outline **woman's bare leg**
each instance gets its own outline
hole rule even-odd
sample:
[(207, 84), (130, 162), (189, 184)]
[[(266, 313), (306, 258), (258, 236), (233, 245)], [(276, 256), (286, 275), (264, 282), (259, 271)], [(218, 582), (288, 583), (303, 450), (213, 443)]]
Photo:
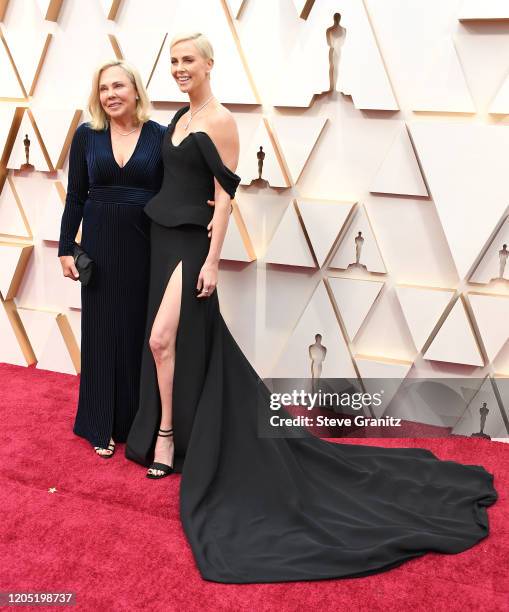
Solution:
[[(175, 362), (175, 344), (180, 315), (182, 287), (182, 261), (179, 261), (170, 278), (153, 324), (149, 342), (156, 366), (158, 383), (161, 401), (161, 418), (160, 429), (167, 430), (172, 428), (172, 397)], [(156, 440), (154, 461), (173, 466), (174, 446), (172, 436), (163, 437), (159, 435)], [(161, 475), (163, 471), (150, 469), (150, 472), (156, 475)]]

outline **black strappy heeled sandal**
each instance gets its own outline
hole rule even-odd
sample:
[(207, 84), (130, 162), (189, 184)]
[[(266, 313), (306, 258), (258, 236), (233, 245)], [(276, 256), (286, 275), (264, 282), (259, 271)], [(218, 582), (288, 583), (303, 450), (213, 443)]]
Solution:
[[(111, 458), (114, 454), (115, 450), (115, 443), (112, 438), (107, 448), (96, 446), (94, 446), (94, 449), (97, 455), (102, 458), (107, 459)], [(97, 452), (99, 450), (106, 450), (111, 452), (105, 454)]]
[[(157, 462), (153, 462), (149, 467), (148, 470), (159, 470), (163, 472), (163, 474), (155, 474), (148, 472), (146, 473), (146, 477), (150, 479), (159, 479), (168, 476), (174, 472), (173, 465), (169, 466), (165, 464)], [(171, 427), (170, 429), (166, 430), (159, 429), (158, 436), (163, 437), (168, 437), (173, 436), (173, 431)]]

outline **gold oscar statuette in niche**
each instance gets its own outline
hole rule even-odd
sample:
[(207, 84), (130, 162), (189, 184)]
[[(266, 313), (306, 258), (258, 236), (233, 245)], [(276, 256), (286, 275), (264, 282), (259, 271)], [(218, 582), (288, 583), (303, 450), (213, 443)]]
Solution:
[(30, 148), (31, 142), (29, 138), (28, 134), (25, 134), (25, 137), (23, 141), (25, 152), (26, 163), (24, 163), (20, 166), (20, 170), (25, 171), (30, 171), (34, 170), (34, 166), (29, 162)]

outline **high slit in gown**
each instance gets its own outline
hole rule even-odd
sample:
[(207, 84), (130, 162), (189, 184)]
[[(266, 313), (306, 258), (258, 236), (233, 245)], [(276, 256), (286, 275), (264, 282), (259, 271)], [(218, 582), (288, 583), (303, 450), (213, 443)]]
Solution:
[(307, 433), (302, 437), (271, 438), (258, 436), (258, 409), (269, 404), (270, 393), (233, 338), (220, 313), (217, 290), (207, 298), (197, 298), (196, 281), (208, 251), (207, 226), (214, 212), (206, 202), (214, 197), (214, 176), (232, 198), (240, 179), (224, 165), (211, 138), (204, 132), (191, 133), (177, 146), (170, 141), (177, 120), (189, 109), (187, 105), (176, 113), (162, 142), (164, 173), (162, 189), (144, 209), (151, 219), (151, 266), (147, 323), (143, 354), (139, 409), (127, 440), (126, 457), (146, 466), (151, 464), (161, 411), (155, 365), (148, 343), (151, 328), (170, 276), (182, 260), (182, 287), (173, 388), (174, 468), (182, 474), (180, 486), (180, 512), (182, 524), (203, 579), (225, 583), (276, 582), (362, 576), (386, 570), (429, 551), (457, 553), (467, 549), (489, 534), (487, 508), (498, 499), (491, 475), (481, 466), (439, 460), (431, 451), (417, 448), (386, 448), (328, 442)]

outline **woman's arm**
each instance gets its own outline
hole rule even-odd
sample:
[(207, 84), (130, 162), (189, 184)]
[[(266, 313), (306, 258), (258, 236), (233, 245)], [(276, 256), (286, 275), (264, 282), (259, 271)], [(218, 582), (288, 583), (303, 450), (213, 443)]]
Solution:
[[(208, 254), (198, 278), (197, 288), (200, 292), (199, 297), (207, 297), (213, 292), (217, 283), (217, 277), (220, 255), (227, 229), (231, 208), (231, 197), (215, 178), (214, 213), (211, 221), (213, 229)], [(210, 132), (211, 137), (225, 166), (234, 172), (237, 167), (239, 156), (239, 139), (237, 127), (233, 116), (228, 113), (216, 122)], [(202, 291), (207, 288), (207, 292)]]
[(87, 164), (86, 159), (86, 141), (88, 128), (83, 124), (75, 132), (70, 149), (68, 183), (65, 205), (62, 217), (59, 243), (58, 256), (68, 256), (72, 255), (75, 238), (81, 221), (83, 216), (83, 204), (87, 197), (89, 185)]

